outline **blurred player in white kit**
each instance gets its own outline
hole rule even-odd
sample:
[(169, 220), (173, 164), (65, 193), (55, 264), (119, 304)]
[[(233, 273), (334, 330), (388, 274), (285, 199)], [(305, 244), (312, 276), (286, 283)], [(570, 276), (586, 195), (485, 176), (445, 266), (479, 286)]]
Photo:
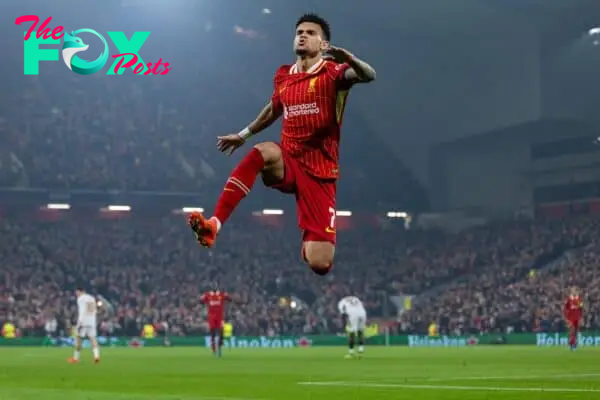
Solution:
[(347, 296), (339, 301), (338, 306), (339, 311), (344, 318), (346, 322), (348, 337), (349, 352), (346, 356), (346, 358), (351, 358), (355, 356), (355, 352), (354, 350), (356, 339), (358, 342), (358, 355), (361, 356), (364, 351), (364, 332), (366, 325), (367, 314), (363, 304), (360, 299), (354, 296)]
[(82, 288), (78, 288), (75, 292), (76, 293), (78, 310), (78, 316), (76, 328), (76, 340), (75, 349), (73, 357), (68, 360), (71, 363), (79, 363), (82, 342), (84, 338), (88, 338), (91, 342), (95, 364), (100, 362), (100, 357), (99, 348), (97, 340), (97, 306), (96, 299), (92, 296), (86, 293)]

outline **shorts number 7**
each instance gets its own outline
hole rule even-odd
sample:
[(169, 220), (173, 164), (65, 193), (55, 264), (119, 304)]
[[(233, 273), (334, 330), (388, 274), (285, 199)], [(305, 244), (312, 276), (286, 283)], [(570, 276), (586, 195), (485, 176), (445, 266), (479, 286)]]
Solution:
[(335, 229), (335, 227), (336, 211), (334, 208), (330, 207), (329, 208), (329, 213), (331, 214), (330, 218), (330, 222), (329, 226), (331, 229)]

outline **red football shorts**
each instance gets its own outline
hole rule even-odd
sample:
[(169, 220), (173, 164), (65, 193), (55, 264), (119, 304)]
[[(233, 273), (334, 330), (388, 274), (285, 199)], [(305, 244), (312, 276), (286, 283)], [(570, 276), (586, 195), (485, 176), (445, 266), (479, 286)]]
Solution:
[(580, 322), (580, 318), (569, 318), (569, 324), (570, 328), (577, 330), (579, 330)]
[(316, 178), (304, 172), (297, 160), (293, 158), (283, 154), (285, 172), (283, 182), (268, 186), (284, 193), (295, 194), (296, 199), (298, 223), (302, 232), (302, 241), (323, 241), (336, 244), (335, 218), (336, 214), (335, 208), (336, 204), (336, 181)]
[(218, 330), (223, 328), (223, 319), (219, 317), (208, 317), (208, 326), (210, 331)]

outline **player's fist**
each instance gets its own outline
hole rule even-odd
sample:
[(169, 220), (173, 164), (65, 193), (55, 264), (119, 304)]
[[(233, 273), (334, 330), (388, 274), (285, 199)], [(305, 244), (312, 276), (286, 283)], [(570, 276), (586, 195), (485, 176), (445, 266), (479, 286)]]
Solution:
[(227, 155), (231, 155), (236, 149), (240, 147), (245, 143), (245, 139), (238, 134), (228, 134), (230, 135), (221, 136), (217, 137), (217, 146), (218, 150), (227, 154)]

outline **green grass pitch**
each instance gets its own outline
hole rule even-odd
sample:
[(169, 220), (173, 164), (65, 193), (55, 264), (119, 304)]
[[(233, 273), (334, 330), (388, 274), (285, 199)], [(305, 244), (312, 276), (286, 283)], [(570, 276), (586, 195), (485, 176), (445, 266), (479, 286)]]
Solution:
[(65, 363), (72, 350), (67, 348), (0, 348), (0, 400), (135, 400), (311, 400), (316, 399), (337, 400), (380, 399), (473, 400), (477, 399), (494, 400), (600, 400), (600, 350), (584, 348), (571, 352), (563, 348), (543, 348), (510, 346), (486, 347), (475, 346), (461, 349), (417, 349), (394, 347), (368, 347), (364, 359), (344, 360), (345, 348), (243, 349), (225, 350), (223, 359), (215, 359), (204, 348), (102, 348), (102, 363), (93, 365), (90, 349), (83, 350), (81, 363), (76, 365)]

